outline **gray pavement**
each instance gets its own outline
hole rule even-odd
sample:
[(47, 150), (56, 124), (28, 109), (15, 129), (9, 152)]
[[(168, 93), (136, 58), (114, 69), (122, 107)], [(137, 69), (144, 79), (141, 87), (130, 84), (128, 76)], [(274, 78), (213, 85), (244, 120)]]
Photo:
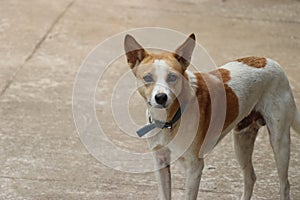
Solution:
[[(169, 28), (188, 34), (194, 32), (198, 38), (198, 42), (204, 46), (215, 61), (219, 65), (236, 58), (248, 55), (266, 56), (277, 60), (287, 73), (299, 108), (300, 108), (300, 1), (294, 0), (257, 0), (249, 1), (227, 0), (186, 0), (146, 1), (132, 0), (128, 1), (82, 0), (55, 0), (51, 1), (29, 0), (25, 1), (13, 0), (2, 0), (0, 4), (0, 145), (0, 199), (157, 199), (156, 182), (152, 173), (140, 174), (131, 174), (110, 169), (93, 158), (84, 147), (79, 138), (74, 125), (72, 111), (72, 90), (74, 79), (82, 61), (97, 44), (112, 35), (131, 28), (155, 26)], [(227, 136), (221, 143), (208, 157), (202, 180), (198, 199), (238, 199), (242, 191), (242, 177), (233, 152), (231, 136)], [(264, 128), (258, 137), (254, 157), (257, 179), (253, 199), (279, 199), (278, 192), (279, 187), (275, 165), (266, 130)], [(292, 131), (292, 148), (290, 168), (291, 195), (292, 199), (300, 199), (300, 137)], [(172, 166), (174, 182), (173, 187), (173, 199), (183, 199), (184, 173), (179, 164)], [(109, 126), (111, 121), (104, 119), (99, 109), (99, 118)], [(137, 118), (144, 116), (143, 112), (136, 112)]]

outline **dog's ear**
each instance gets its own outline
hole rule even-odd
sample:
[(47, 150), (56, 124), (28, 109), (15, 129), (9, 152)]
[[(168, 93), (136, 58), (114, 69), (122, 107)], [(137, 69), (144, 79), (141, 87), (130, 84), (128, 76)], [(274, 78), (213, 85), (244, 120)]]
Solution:
[(147, 53), (144, 49), (132, 36), (127, 34), (125, 37), (124, 42), (124, 47), (127, 59), (127, 61), (131, 69), (135, 72), (134, 68), (146, 57)]
[(193, 32), (184, 42), (184, 43), (177, 48), (174, 54), (175, 57), (182, 66), (185, 71), (190, 64), (192, 54), (195, 47), (195, 39), (196, 41), (195, 35)]

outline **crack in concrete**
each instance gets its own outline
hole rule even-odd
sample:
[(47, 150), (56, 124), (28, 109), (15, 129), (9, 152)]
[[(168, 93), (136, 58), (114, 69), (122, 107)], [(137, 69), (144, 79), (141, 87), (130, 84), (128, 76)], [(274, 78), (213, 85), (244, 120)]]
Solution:
[(20, 70), (23, 69), (26, 64), (35, 54), (44, 42), (48, 36), (61, 19), (63, 18), (66, 13), (72, 6), (75, 2), (77, 0), (74, 0), (70, 2), (64, 9), (55, 19), (45, 33), (34, 47), (30, 54), (28, 55), (24, 61), (24, 63), (17, 68), (15, 72), (6, 83), (0, 93), (0, 98), (1, 98), (13, 82), (15, 79)]

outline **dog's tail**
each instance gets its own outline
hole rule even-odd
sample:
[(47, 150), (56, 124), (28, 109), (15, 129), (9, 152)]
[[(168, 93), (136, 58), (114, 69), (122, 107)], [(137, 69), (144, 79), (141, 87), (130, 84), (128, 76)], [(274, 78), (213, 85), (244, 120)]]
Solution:
[(296, 108), (294, 119), (292, 124), (292, 128), (299, 134), (300, 134), (300, 114), (298, 110)]

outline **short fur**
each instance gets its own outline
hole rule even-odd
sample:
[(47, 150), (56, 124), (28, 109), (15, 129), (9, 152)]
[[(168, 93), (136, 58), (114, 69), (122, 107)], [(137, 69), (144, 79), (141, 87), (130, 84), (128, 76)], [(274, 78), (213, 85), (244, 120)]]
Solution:
[[(170, 129), (164, 129), (149, 139), (149, 146), (155, 153), (155, 159), (158, 169), (155, 173), (158, 181), (159, 196), (161, 200), (171, 200), (170, 155), (181, 151), (183, 142), (170, 143), (176, 134), (180, 134), (182, 130), (187, 138), (192, 126), (198, 126), (196, 135), (192, 143), (179, 159), (186, 169), (185, 200), (196, 200), (204, 162), (202, 155), (210, 149), (206, 148), (205, 143), (212, 142), (207, 134), (208, 128), (214, 121), (212, 110), (212, 106), (218, 99), (211, 99), (211, 92), (218, 96), (221, 84), (225, 90), (226, 98), (226, 110), (225, 120), (217, 143), (233, 129), (235, 149), (237, 158), (243, 172), (244, 184), (243, 200), (250, 200), (255, 182), (255, 175), (252, 163), (252, 156), (255, 139), (260, 127), (266, 125), (268, 129), (271, 143), (274, 153), (279, 176), (281, 200), (290, 200), (289, 191), (288, 171), (290, 151), (290, 129), (291, 125), (299, 134), (300, 130), (300, 114), (296, 107), (293, 96), (287, 77), (277, 62), (267, 58), (252, 57), (242, 58), (224, 65), (217, 70), (207, 73), (194, 73), (186, 69), (189, 65), (192, 53), (195, 46), (195, 35), (193, 34), (173, 53), (166, 52), (158, 55), (147, 52), (129, 34), (125, 38), (125, 49), (128, 63), (137, 79), (139, 90), (148, 107), (148, 118), (167, 121), (172, 119), (179, 107), (179, 99), (188, 102), (185, 110), (182, 119), (192, 122), (179, 129), (180, 120)], [(167, 101), (162, 106), (154, 99), (159, 92), (167, 95)], [(193, 123), (197, 116), (195, 111), (197, 104), (200, 112), (199, 122)], [(172, 75), (177, 77), (175, 81), (171, 81), (167, 78)], [(208, 90), (208, 84), (213, 87), (212, 91)], [(145, 79), (146, 75), (150, 76), (150, 81)]]

